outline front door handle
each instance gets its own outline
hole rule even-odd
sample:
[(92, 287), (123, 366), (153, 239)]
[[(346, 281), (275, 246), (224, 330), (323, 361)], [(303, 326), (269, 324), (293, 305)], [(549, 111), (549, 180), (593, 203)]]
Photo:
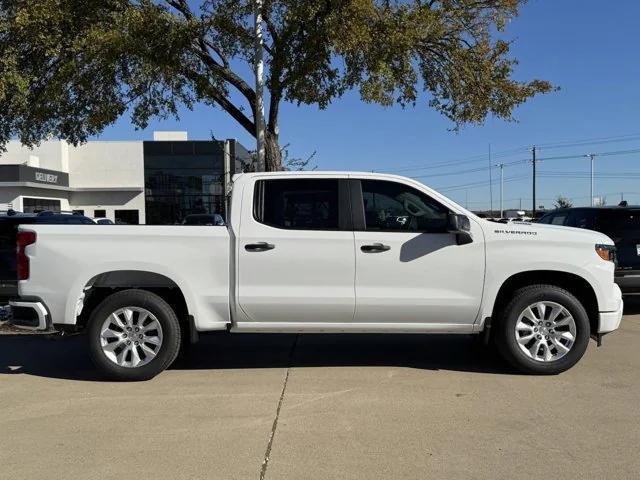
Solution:
[(382, 244), (383, 243), (373, 243), (375, 244), (361, 246), (361, 251), (365, 252), (366, 253), (373, 253), (386, 251), (390, 250), (390, 246)]
[(258, 243), (246, 244), (245, 246), (245, 250), (249, 251), (260, 252), (274, 249), (275, 245), (270, 243), (264, 242), (256, 242)]

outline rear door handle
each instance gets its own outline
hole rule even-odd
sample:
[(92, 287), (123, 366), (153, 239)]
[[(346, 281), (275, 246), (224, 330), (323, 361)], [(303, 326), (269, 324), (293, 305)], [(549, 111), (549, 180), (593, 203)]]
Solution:
[(245, 250), (249, 251), (260, 252), (274, 249), (275, 245), (270, 243), (264, 242), (256, 242), (258, 243), (246, 244), (245, 246)]
[(366, 253), (373, 253), (386, 251), (390, 250), (390, 246), (382, 244), (383, 243), (373, 243), (375, 244), (361, 246), (361, 251), (365, 252)]

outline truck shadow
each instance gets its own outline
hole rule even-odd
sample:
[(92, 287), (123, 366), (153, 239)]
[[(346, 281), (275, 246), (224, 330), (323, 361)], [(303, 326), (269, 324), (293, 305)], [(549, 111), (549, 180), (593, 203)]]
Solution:
[[(471, 336), (449, 335), (428, 336), (419, 335), (345, 334), (338, 335), (318, 334), (297, 335), (289, 334), (212, 334), (201, 336), (200, 342), (189, 347), (172, 366), (172, 370), (202, 370), (260, 368), (349, 367), (388, 366), (432, 370), (477, 372), (496, 374), (517, 374), (491, 351), (478, 345)], [(12, 375), (23, 374), (53, 378), (86, 381), (101, 381), (100, 376), (90, 363), (84, 336), (60, 337), (37, 335), (0, 335), (0, 375)]]

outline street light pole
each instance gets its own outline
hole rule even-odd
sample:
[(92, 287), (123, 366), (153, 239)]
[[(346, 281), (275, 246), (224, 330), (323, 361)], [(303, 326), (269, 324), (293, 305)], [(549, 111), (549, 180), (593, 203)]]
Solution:
[(500, 168), (500, 218), (503, 218), (503, 189), (504, 177), (503, 175), (504, 165), (505, 164), (501, 163), (496, 165), (494, 165)]
[(532, 210), (532, 218), (536, 219), (535, 218), (536, 210), (536, 148), (534, 145), (532, 148), (532, 161), (533, 169), (532, 196), (533, 201)]
[(491, 145), (490, 143), (488, 147), (489, 161), (489, 182), (490, 204), (490, 212), (489, 216), (493, 218), (493, 203), (492, 182), (492, 166), (491, 149)]
[(590, 196), (591, 200), (590, 205), (594, 207), (594, 162), (595, 154), (589, 154), (588, 156), (590, 159)]
[(263, 45), (262, 26), (262, 10), (263, 0), (254, 0), (254, 17), (255, 51), (254, 63), (255, 71), (255, 84), (256, 92), (254, 121), (255, 119), (256, 137), (257, 171), (265, 171), (265, 136), (264, 113), (264, 99), (263, 95), (264, 83)]

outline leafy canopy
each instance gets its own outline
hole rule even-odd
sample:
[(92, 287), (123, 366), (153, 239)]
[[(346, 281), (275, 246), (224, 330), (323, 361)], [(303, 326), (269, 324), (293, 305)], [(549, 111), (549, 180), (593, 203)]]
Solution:
[[(0, 0), (0, 147), (14, 135), (29, 146), (49, 136), (58, 136), (76, 144), (98, 133), (128, 111), (134, 126), (144, 128), (151, 117), (176, 116), (181, 104), (191, 108), (196, 101), (221, 107), (251, 134), (255, 134), (254, 113), (255, 92), (250, 67), (254, 61), (253, 2), (248, 0), (208, 0), (200, 3), (183, 0)], [(534, 95), (554, 88), (545, 80), (515, 81), (512, 76), (516, 61), (509, 56), (509, 43), (493, 38), (517, 12), (524, 0), (447, 0), (433, 1), (319, 0), (264, 0), (266, 84), (268, 90), (267, 135), (278, 140), (278, 107), (283, 100), (297, 104), (317, 104), (322, 109), (349, 90), (356, 89), (364, 102), (405, 106), (424, 102), (450, 119), (456, 128), (464, 123), (480, 123), (489, 115), (509, 120), (515, 107)]]

